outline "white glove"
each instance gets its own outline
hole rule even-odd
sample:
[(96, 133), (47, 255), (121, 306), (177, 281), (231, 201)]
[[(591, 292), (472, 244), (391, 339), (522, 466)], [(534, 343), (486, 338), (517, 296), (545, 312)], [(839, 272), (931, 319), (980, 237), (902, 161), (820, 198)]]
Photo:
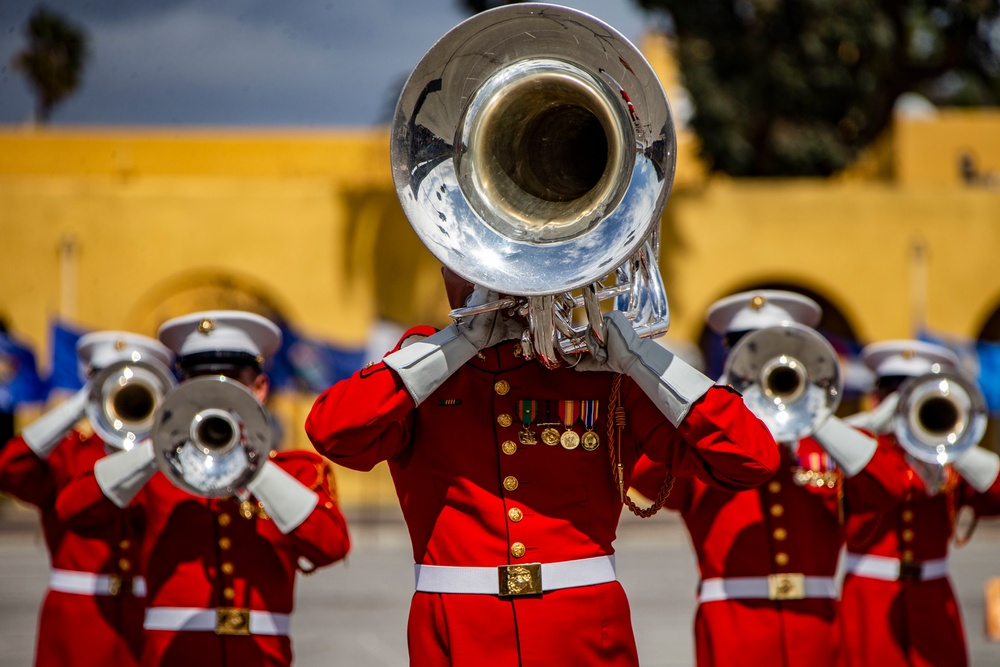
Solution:
[(990, 489), (1000, 473), (1000, 456), (993, 452), (977, 446), (962, 455), (952, 463), (953, 468), (978, 492), (983, 493)]
[(94, 465), (95, 478), (103, 493), (120, 508), (125, 508), (158, 469), (151, 440), (146, 439), (136, 444), (131, 450), (118, 451), (101, 459)]
[(301, 524), (312, 512), (318, 504), (319, 496), (277, 465), (269, 460), (262, 465), (259, 471), (245, 487), (262, 502), (266, 511), (280, 531), (284, 534), (288, 534)]
[(899, 398), (897, 393), (892, 393), (883, 400), (871, 411), (857, 413), (848, 417), (844, 421), (852, 426), (869, 431), (876, 434), (885, 434), (893, 431), (893, 423)]
[[(433, 335), (413, 343), (385, 357), (384, 363), (396, 371), (416, 404), (420, 404), (459, 368), (482, 350), (509, 339), (519, 338), (525, 326), (503, 316), (498, 310), (472, 316), (468, 322), (454, 323)], [(477, 286), (465, 305), (472, 306), (480, 305), (499, 299), (498, 294)]]
[(21, 437), (40, 459), (46, 459), (70, 429), (84, 414), (89, 399), (89, 386), (86, 386), (75, 394), (41, 416), (22, 430)]
[(836, 416), (830, 416), (812, 436), (835, 461), (844, 472), (847, 477), (852, 477), (865, 468), (877, 450), (877, 440), (861, 432)]
[(606, 371), (624, 374), (633, 379), (675, 427), (685, 419), (693, 403), (699, 399), (716, 383), (653, 340), (639, 338), (625, 315), (617, 310), (605, 314), (606, 345), (602, 346), (594, 340), (592, 332), (588, 332), (586, 340), (591, 356), (581, 358), (574, 368), (580, 371)]

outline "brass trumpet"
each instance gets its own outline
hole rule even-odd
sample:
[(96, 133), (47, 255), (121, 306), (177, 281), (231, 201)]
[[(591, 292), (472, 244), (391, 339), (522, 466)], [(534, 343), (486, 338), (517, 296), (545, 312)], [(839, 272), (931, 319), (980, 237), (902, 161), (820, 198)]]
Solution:
[(160, 363), (152, 359), (145, 359), (137, 362), (121, 362), (113, 364), (96, 373), (88, 382), (88, 402), (85, 412), (94, 430), (107, 444), (120, 449), (130, 450), (136, 442), (148, 437), (153, 425), (155, 412), (168, 392), (175, 386), (176, 382), (171, 372)]
[(977, 384), (954, 372), (940, 372), (909, 379), (899, 387), (899, 400), (893, 420), (894, 431), (901, 446), (916, 459), (941, 465), (951, 462), (980, 442), (987, 428), (988, 414), (985, 399)]

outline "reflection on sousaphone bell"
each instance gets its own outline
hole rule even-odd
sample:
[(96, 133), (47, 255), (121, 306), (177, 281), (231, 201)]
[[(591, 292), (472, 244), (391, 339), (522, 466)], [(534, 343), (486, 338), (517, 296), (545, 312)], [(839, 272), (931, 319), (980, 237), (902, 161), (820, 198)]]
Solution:
[(127, 450), (132, 448), (133, 444), (148, 436), (153, 426), (155, 411), (176, 382), (171, 372), (162, 364), (150, 357), (137, 362), (124, 361), (113, 364), (97, 372), (88, 382), (89, 392), (86, 414), (95, 431), (105, 442), (114, 447)]
[(956, 372), (927, 373), (907, 380), (899, 388), (899, 400), (893, 422), (895, 435), (901, 446), (916, 459), (941, 465), (951, 462), (979, 443), (985, 433), (988, 417), (986, 402), (978, 386)]
[(834, 413), (841, 400), (843, 379), (839, 359), (831, 344), (814, 329), (795, 323), (787, 324), (755, 330), (742, 337), (732, 349), (726, 360), (725, 375), (728, 383), (741, 394), (747, 407), (766, 424), (777, 442), (793, 442), (811, 435)]
[(231, 495), (251, 481), (268, 457), (272, 441), (272, 431), (266, 410), (249, 390), (239, 382), (223, 376), (205, 376), (184, 381), (167, 395), (157, 413), (151, 437), (158, 466), (175, 486), (202, 497), (222, 497)]
[[(471, 17), (440, 39), (416, 65), (399, 99), (392, 128), (391, 159), (396, 190), (405, 213), (418, 237), (436, 258), (464, 279), (510, 298), (450, 313), (455, 320), (502, 308), (528, 319), (523, 348), (549, 367), (559, 366), (562, 353), (585, 352), (587, 330), (603, 341), (602, 301), (609, 300), (630, 319), (640, 336), (656, 336), (668, 330), (669, 312), (657, 263), (659, 220), (673, 181), (676, 159), (676, 138), (671, 111), (656, 75), (639, 51), (613, 28), (582, 12), (554, 5), (527, 3), (502, 6)], [(586, 325), (574, 323), (574, 316), (586, 314)]]

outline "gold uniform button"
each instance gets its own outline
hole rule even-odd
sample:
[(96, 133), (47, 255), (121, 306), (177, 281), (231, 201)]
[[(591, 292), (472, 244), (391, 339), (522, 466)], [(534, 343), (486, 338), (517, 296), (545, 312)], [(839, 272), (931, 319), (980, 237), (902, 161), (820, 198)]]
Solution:
[(501, 414), (497, 417), (497, 421), (500, 426), (505, 428), (510, 426), (513, 422), (512, 418), (509, 414), (503, 413), (505, 414)]
[(507, 455), (512, 455), (517, 452), (517, 447), (516, 443), (510, 440), (506, 440), (508, 441), (503, 442), (501, 446), (503, 453)]
[(520, 522), (523, 517), (523, 513), (519, 508), (515, 507), (508, 510), (508, 516), (511, 521), (516, 522)]
[(905, 563), (911, 563), (914, 559), (914, 555), (912, 550), (906, 549), (902, 554), (902, 558), (901, 560)]
[(510, 388), (510, 384), (505, 380), (501, 380), (496, 382), (494, 386), (495, 392), (499, 395), (505, 395), (509, 392)]
[(508, 491), (513, 491), (517, 489), (519, 484), (517, 478), (513, 476), (507, 476), (503, 481), (504, 488)]
[(131, 569), (131, 564), (129, 560), (124, 558), (119, 560), (118, 564), (120, 571), (126, 572)]
[(510, 550), (511, 555), (516, 558), (520, 558), (524, 556), (526, 552), (526, 548), (524, 544), (519, 542), (516, 542), (511, 545)]
[(333, 502), (329, 501), (327, 501), (324, 505), (326, 509), (332, 509), (334, 506)]
[(781, 517), (784, 512), (783, 506), (779, 504), (775, 504), (770, 507), (770, 514), (774, 517)]
[(784, 541), (787, 537), (787, 530), (783, 528), (779, 527), (773, 531), (773, 535), (774, 539), (778, 541)]
[(789, 561), (789, 557), (787, 553), (780, 552), (775, 555), (775, 561), (777, 565), (781, 566), (785, 566)]
[(124, 539), (119, 542), (119, 548), (124, 549), (128, 549), (131, 545), (129, 540), (128, 539)]
[(780, 482), (776, 481), (771, 481), (768, 485), (768, 491), (772, 493), (777, 493), (781, 490), (781, 486)]
[(911, 542), (914, 537), (914, 531), (910, 529), (906, 529), (902, 531), (901, 536), (904, 542)]
[(223, 596), (228, 600), (233, 600), (235, 597), (235, 591), (232, 587), (228, 587), (223, 590)]
[(914, 514), (912, 510), (907, 509), (902, 512), (902, 520), (905, 522), (910, 522), (913, 520)]
[(228, 550), (231, 546), (231, 542), (230, 538), (222, 537), (218, 543), (220, 548), (224, 550)]
[(222, 573), (229, 575), (233, 573), (234, 567), (232, 563), (228, 562), (224, 562), (221, 567)]
[(231, 522), (231, 516), (228, 514), (220, 514), (218, 517), (218, 524), (223, 527), (228, 526)]

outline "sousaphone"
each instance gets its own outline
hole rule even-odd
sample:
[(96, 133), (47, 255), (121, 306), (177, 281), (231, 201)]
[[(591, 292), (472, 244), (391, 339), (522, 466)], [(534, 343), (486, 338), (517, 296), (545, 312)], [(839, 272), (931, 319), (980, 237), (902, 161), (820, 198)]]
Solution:
[(657, 336), (668, 330), (669, 312), (658, 267), (658, 224), (673, 181), (676, 159), (674, 122), (663, 91), (653, 70), (635, 47), (610, 26), (582, 12), (549, 4), (511, 4), (478, 14), (455, 27), (434, 45), (411, 73), (397, 105), (391, 135), (391, 158), (396, 189), (405, 213), (418, 237), (438, 260), (464, 278), (504, 296), (493, 303), (451, 312), (456, 320), (497, 308), (526, 317), (525, 349), (551, 368), (560, 365), (562, 354), (586, 351), (584, 337), (588, 329), (603, 342), (602, 301), (626, 313), (640, 336)]

